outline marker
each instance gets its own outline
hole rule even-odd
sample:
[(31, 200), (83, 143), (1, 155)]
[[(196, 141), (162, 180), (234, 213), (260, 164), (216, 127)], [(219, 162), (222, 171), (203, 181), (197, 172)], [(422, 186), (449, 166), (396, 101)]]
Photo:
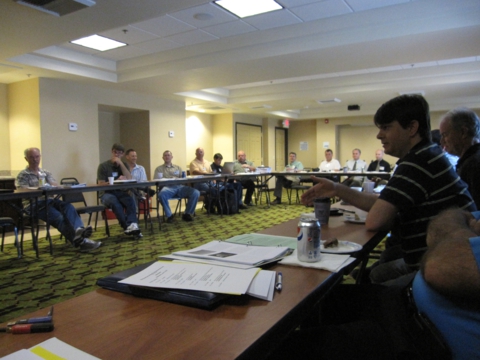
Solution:
[(53, 320), (53, 305), (50, 310), (47, 315), (48, 316), (41, 317), (37, 317), (19, 320), (15, 322), (11, 322), (6, 325), (10, 327), (15, 325), (24, 324), (45, 323), (51, 323)]
[(276, 290), (281, 291), (282, 289), (283, 277), (282, 272), (278, 272), (276, 285), (275, 286)]
[(45, 332), (49, 332), (53, 331), (54, 327), (54, 323), (38, 323), (34, 324), (23, 324), (15, 325), (4, 328), (0, 328), (0, 332), (3, 332), (15, 334), (41, 333)]

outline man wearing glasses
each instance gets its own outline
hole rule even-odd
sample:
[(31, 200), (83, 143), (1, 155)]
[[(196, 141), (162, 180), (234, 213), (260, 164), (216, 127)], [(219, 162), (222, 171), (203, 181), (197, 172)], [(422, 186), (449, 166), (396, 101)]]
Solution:
[[(126, 235), (141, 237), (142, 235), (137, 223), (135, 200), (131, 197), (127, 191), (123, 190), (110, 190), (104, 192), (101, 196), (101, 201), (104, 205), (112, 210), (123, 229)], [(126, 180), (133, 179), (129, 171), (126, 163), (122, 162), (121, 158), (126, 150), (122, 144), (115, 143), (112, 147), (111, 158), (98, 166), (97, 175), (98, 184), (108, 183), (108, 178), (113, 176), (115, 180)]]

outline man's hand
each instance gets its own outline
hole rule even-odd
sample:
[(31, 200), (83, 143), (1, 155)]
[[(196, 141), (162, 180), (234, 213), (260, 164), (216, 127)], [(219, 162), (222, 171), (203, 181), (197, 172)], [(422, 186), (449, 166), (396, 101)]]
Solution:
[(319, 197), (332, 197), (336, 196), (336, 183), (327, 179), (311, 176), (311, 178), (316, 185), (308, 190), (301, 196), (301, 203), (307, 206), (312, 205), (314, 200)]
[(111, 160), (111, 162), (117, 164), (119, 167), (122, 163), (121, 158), (118, 157), (114, 155), (112, 155)]

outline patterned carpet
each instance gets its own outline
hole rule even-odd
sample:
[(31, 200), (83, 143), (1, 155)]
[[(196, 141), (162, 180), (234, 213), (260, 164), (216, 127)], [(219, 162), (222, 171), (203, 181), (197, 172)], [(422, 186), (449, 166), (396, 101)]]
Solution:
[(144, 223), (140, 224), (144, 237), (136, 241), (124, 235), (119, 225), (110, 226), (111, 237), (107, 239), (103, 227), (93, 234), (92, 239), (102, 241), (102, 247), (92, 254), (83, 254), (76, 251), (58, 236), (53, 236), (54, 256), (50, 256), (48, 242), (42, 237), (39, 242), (40, 258), (36, 258), (31, 241), (24, 241), (24, 255), (22, 259), (16, 259), (16, 250), (13, 244), (7, 244), (0, 256), (0, 322), (5, 322), (13, 318), (91, 291), (98, 287), (94, 284), (98, 278), (150, 261), (161, 255), (177, 250), (192, 248), (215, 239), (225, 239), (240, 234), (256, 232), (297, 217), (307, 210), (303, 205), (273, 206), (266, 210), (264, 205), (254, 206), (238, 214), (229, 216), (207, 215), (205, 211), (198, 209), (194, 222), (190, 223), (184, 222), (177, 216), (174, 224), (162, 224), (162, 231), (158, 230), (158, 223), (154, 222), (153, 233), (146, 230)]

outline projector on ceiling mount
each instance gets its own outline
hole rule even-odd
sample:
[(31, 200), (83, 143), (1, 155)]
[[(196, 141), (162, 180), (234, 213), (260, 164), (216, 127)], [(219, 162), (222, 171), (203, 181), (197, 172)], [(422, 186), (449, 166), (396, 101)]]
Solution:
[(23, 5), (57, 16), (62, 16), (85, 8), (90, 7), (96, 4), (94, 0), (13, 0), (17, 3)]
[(347, 111), (355, 111), (360, 110), (360, 106), (358, 105), (348, 105), (347, 109), (349, 110)]

